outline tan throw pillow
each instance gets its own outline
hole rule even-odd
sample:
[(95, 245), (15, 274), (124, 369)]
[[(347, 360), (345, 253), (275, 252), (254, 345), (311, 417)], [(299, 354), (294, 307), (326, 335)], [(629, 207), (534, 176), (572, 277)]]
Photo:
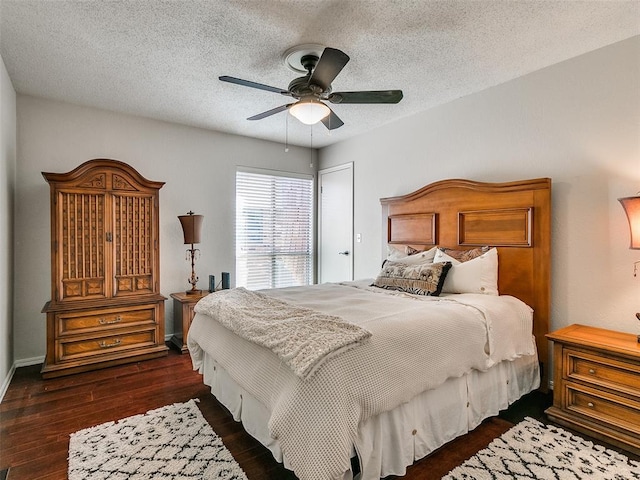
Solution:
[(461, 262), (465, 262), (471, 260), (480, 256), (489, 251), (490, 247), (488, 246), (482, 246), (484, 247), (479, 247), (469, 250), (460, 250), (449, 248), (440, 248), (441, 252), (442, 251), (451, 257)]

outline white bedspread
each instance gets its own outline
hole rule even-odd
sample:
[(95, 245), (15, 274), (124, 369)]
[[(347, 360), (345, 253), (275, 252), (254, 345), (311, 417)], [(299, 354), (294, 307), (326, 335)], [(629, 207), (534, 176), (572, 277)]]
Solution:
[(458, 377), (474, 369), (483, 371), (496, 362), (534, 353), (531, 309), (515, 298), (467, 294), (442, 297), (421, 297), (367, 287), (368, 282), (354, 282), (347, 284), (330, 284), (272, 290), (268, 294), (303, 307), (310, 308), (360, 325), (372, 333), (370, 342), (325, 361), (310, 379), (304, 380), (298, 377), (269, 350), (234, 335), (221, 324), (202, 314), (197, 314), (189, 331), (188, 343), (195, 369), (202, 366), (202, 349), (214, 357), (233, 379), (273, 412), (269, 424), (271, 435), (278, 440), (293, 469), (301, 480), (334, 480), (350, 469), (350, 456), (359, 423), (409, 400), (420, 392), (436, 387), (450, 377)]

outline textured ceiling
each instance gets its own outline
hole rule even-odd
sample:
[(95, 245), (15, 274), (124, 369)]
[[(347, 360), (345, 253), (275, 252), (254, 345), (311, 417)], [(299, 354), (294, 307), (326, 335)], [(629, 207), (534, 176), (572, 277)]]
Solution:
[(356, 0), (150, 1), (64, 1), (0, 0), (0, 50), (16, 92), (284, 143), (287, 118), (290, 144), (309, 146), (311, 129), (284, 112), (259, 121), (249, 121), (245, 118), (289, 102), (291, 98), (218, 81), (220, 75), (233, 76), (285, 89), (296, 74), (285, 67), (281, 54), (294, 45), (314, 43), (341, 49), (352, 58), (333, 83), (333, 91), (403, 89), (404, 99), (397, 105), (330, 105), (346, 125), (329, 133), (321, 123), (313, 128), (313, 147), (322, 147), (432, 107), (487, 88), (640, 33), (640, 2), (608, 0), (508, 1), (467, 0), (463, 1)]

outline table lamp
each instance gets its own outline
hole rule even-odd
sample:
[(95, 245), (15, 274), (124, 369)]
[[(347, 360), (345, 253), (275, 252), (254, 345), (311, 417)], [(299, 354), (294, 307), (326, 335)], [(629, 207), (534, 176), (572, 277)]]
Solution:
[[(618, 199), (624, 208), (629, 223), (630, 233), (630, 249), (640, 249), (640, 192), (636, 196), (621, 198)], [(637, 276), (637, 271), (639, 260), (634, 263), (634, 277)], [(636, 317), (640, 322), (640, 312), (636, 313)], [(640, 335), (638, 335), (638, 343), (640, 343)]]
[(187, 215), (178, 216), (183, 230), (184, 238), (184, 244), (190, 244), (191, 248), (186, 250), (186, 259), (191, 261), (191, 275), (188, 281), (192, 286), (190, 290), (186, 291), (187, 294), (199, 294), (202, 292), (196, 288), (198, 278), (195, 274), (195, 259), (200, 251), (194, 248), (194, 244), (199, 244), (201, 241), (201, 230), (202, 222), (204, 217), (201, 215), (194, 215), (194, 212), (189, 211)]

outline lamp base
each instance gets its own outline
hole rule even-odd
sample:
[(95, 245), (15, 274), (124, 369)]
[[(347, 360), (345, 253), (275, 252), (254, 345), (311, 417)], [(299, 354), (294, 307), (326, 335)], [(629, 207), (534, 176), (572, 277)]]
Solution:
[(200, 295), (202, 292), (202, 290), (198, 289), (192, 289), (185, 292), (188, 295)]

